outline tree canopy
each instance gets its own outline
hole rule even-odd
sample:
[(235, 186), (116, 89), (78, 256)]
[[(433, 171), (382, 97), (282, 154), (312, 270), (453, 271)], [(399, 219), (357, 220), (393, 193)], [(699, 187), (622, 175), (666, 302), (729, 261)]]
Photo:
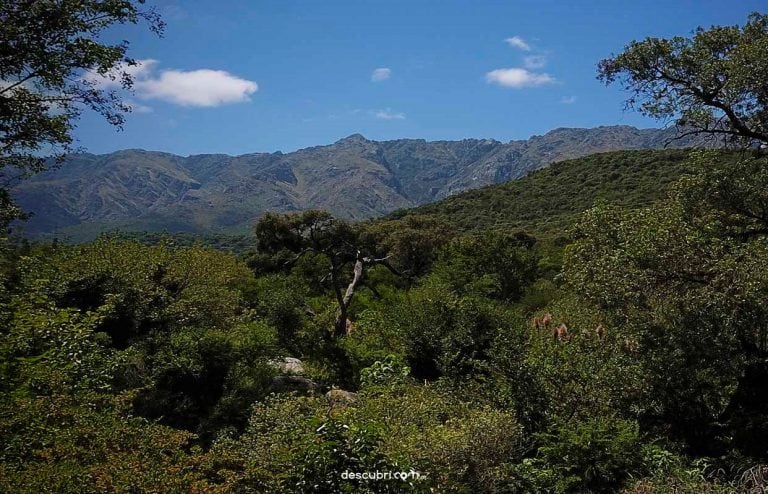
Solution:
[(632, 93), (626, 105), (648, 116), (677, 123), (682, 136), (696, 134), (743, 145), (768, 143), (768, 86), (765, 82), (768, 78), (768, 15), (752, 13), (743, 27), (735, 26), (715, 26), (708, 29), (698, 28), (691, 38), (675, 37), (668, 39), (649, 37), (642, 41), (633, 41), (619, 54), (603, 60), (598, 64), (598, 78), (607, 84), (619, 82)]
[[(312, 254), (325, 258), (328, 264), (328, 270), (321, 280), (329, 280), (334, 292), (338, 306), (338, 310), (334, 326), (336, 336), (348, 331), (347, 313), (356, 289), (363, 281), (368, 266), (383, 265), (393, 272), (399, 274), (389, 263), (387, 257), (377, 258), (373, 255), (376, 246), (364, 246), (358, 231), (346, 222), (335, 218), (326, 211), (309, 210), (304, 212), (281, 215), (267, 212), (256, 224), (255, 229), (259, 253), (275, 256), (281, 253), (291, 252), (297, 255), (283, 263), (284, 266), (293, 264), (306, 254)], [(346, 279), (342, 271), (347, 264), (353, 264), (351, 281)], [(348, 282), (347, 289), (343, 292), (343, 284)]]

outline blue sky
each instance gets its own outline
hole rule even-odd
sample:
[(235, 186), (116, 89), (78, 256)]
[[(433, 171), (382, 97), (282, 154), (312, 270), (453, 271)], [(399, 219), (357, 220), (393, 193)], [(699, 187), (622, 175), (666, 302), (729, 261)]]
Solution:
[(136, 70), (136, 94), (125, 96), (135, 107), (121, 133), (91, 114), (80, 121), (75, 135), (88, 151), (100, 153), (132, 147), (182, 154), (272, 152), (330, 143), (357, 132), (371, 139), (423, 138), (429, 140), (455, 140), (465, 138), (523, 139), (559, 127), (588, 127), (618, 124), (652, 127), (659, 124), (623, 109), (624, 93), (617, 87), (604, 87), (595, 77), (597, 61), (619, 51), (633, 39), (688, 35), (698, 26), (743, 24), (749, 12), (766, 9), (765, 0), (649, 0), (513, 1), (455, 0), (277, 0), (237, 1), (181, 0), (156, 2), (168, 26), (162, 39), (137, 26), (122, 27), (109, 33), (110, 38), (131, 40), (130, 56), (146, 62)]

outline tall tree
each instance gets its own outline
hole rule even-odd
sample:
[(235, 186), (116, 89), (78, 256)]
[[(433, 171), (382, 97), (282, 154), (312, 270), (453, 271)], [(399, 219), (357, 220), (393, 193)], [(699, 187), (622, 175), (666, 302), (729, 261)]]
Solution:
[(129, 108), (115, 90), (107, 90), (96, 75), (118, 81), (123, 89), (130, 89), (133, 81), (128, 68), (137, 63), (127, 56), (128, 41), (110, 44), (102, 40), (103, 31), (114, 25), (146, 22), (151, 31), (161, 35), (164, 25), (156, 10), (142, 7), (146, 0), (0, 0), (0, 220), (8, 220), (18, 215), (7, 193), (8, 186), (15, 180), (45, 168), (46, 164), (59, 160), (72, 149), (74, 124), (84, 110), (91, 110), (105, 117), (110, 124), (120, 127)]
[(712, 27), (708, 29), (698, 28), (691, 38), (675, 37), (670, 39), (648, 38), (642, 41), (633, 41), (619, 54), (601, 61), (598, 67), (598, 78), (607, 84), (619, 82), (633, 94), (627, 101), (627, 107), (638, 109), (643, 114), (678, 124), (680, 136), (703, 135), (741, 145), (768, 144), (768, 52), (768, 15), (752, 13), (744, 26)]
[[(269, 254), (277, 254), (289, 251), (295, 256), (286, 263), (291, 264), (306, 254), (314, 254), (322, 257), (328, 262), (328, 271), (324, 279), (329, 281), (337, 302), (337, 311), (333, 335), (338, 336), (346, 334), (348, 312), (356, 290), (362, 283), (368, 267), (381, 264), (399, 275), (389, 263), (386, 257), (378, 258), (368, 254), (357, 233), (348, 223), (335, 218), (326, 211), (310, 210), (301, 213), (283, 214), (266, 213), (256, 224), (257, 247), (260, 253)], [(352, 265), (351, 279), (345, 269)]]

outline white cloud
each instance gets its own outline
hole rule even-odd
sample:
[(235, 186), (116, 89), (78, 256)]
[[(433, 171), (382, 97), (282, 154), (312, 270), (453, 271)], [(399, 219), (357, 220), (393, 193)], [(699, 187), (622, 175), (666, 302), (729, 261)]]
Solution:
[(524, 57), (523, 61), (523, 65), (528, 69), (538, 69), (542, 68), (546, 65), (547, 61), (546, 56), (542, 55), (532, 55)]
[(489, 83), (494, 83), (504, 87), (519, 89), (519, 88), (540, 86), (556, 82), (556, 80), (548, 74), (544, 73), (535, 73), (522, 68), (504, 68), (494, 70), (486, 74), (486, 81)]
[(511, 46), (519, 49), (525, 51), (530, 51), (531, 49), (530, 45), (520, 36), (513, 36), (504, 40)]
[(390, 78), (392, 72), (390, 68), (383, 67), (381, 68), (377, 68), (372, 72), (371, 77), (371, 82), (380, 82), (386, 80)]
[(572, 104), (576, 102), (577, 98), (576, 96), (568, 96), (566, 97), (562, 97), (560, 101), (560, 103), (565, 104)]
[(379, 110), (372, 111), (372, 115), (377, 119), (390, 120), (402, 120), (406, 118), (405, 114), (401, 112), (395, 112), (388, 108), (387, 109)]
[(157, 76), (155, 68), (160, 62), (150, 59), (137, 61), (133, 66), (122, 64), (109, 73), (103, 76), (92, 71), (85, 74), (84, 79), (104, 89), (112, 89), (120, 87), (122, 73), (127, 73), (133, 78), (136, 95), (143, 99), (156, 99), (184, 106), (205, 107), (212, 107), (228, 104), (249, 101), (249, 96), (258, 90), (258, 85), (254, 82), (236, 76), (221, 70), (203, 69), (186, 71), (182, 70), (163, 70)]
[(243, 79), (222, 70), (200, 69), (191, 71), (171, 70), (163, 71), (158, 78), (137, 81), (135, 87), (140, 97), (147, 99), (158, 99), (184, 106), (211, 107), (234, 103), (249, 101), (249, 96), (258, 90), (258, 86), (255, 82)]

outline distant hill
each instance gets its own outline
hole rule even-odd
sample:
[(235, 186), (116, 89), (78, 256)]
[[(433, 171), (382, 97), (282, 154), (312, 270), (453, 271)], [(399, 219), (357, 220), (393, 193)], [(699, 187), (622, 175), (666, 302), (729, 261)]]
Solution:
[[(21, 205), (35, 215), (24, 227), (31, 236), (59, 235), (82, 241), (110, 229), (204, 233), (239, 233), (247, 231), (255, 218), (265, 211), (294, 211), (312, 208), (326, 209), (340, 217), (356, 220), (382, 216), (395, 210), (429, 203), (469, 190), (522, 177), (553, 162), (618, 149), (656, 149), (664, 147), (674, 135), (674, 130), (638, 129), (626, 125), (588, 129), (559, 129), (525, 140), (503, 143), (494, 140), (430, 141), (410, 139), (376, 142), (355, 134), (330, 145), (309, 148), (290, 153), (258, 153), (239, 156), (217, 155), (178, 156), (166, 153), (137, 150), (129, 150), (103, 155), (79, 154), (70, 156), (60, 168), (39, 174), (14, 188), (12, 193)], [(671, 142), (674, 147), (692, 146), (693, 140)]]
[(416, 215), (438, 218), (458, 231), (467, 232), (495, 229), (525, 230), (539, 237), (555, 237), (564, 235), (579, 214), (600, 201), (631, 207), (647, 206), (667, 195), (670, 185), (686, 171), (686, 160), (690, 152), (687, 148), (667, 150), (641, 150), (600, 153), (576, 159), (562, 161), (531, 173), (521, 179), (466, 192), (434, 203), (411, 209), (394, 212), (385, 219), (397, 220)]

